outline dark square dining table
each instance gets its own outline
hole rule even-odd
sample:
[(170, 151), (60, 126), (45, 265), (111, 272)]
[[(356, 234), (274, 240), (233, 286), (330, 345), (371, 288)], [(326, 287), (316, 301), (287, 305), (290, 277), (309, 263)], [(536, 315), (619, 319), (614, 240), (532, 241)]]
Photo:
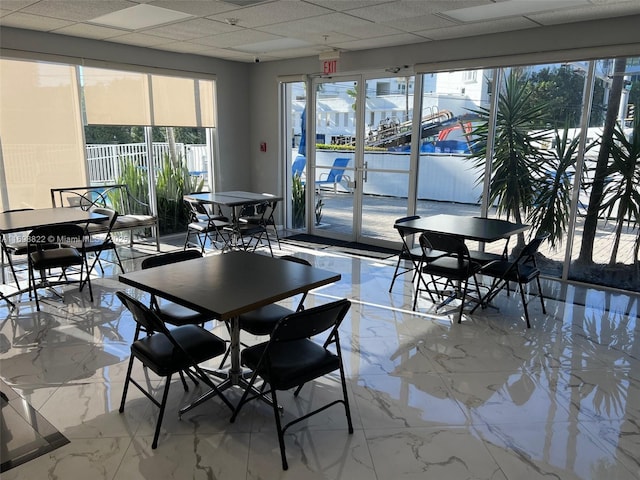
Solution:
[[(246, 387), (248, 383), (244, 377), (240, 363), (240, 338), (239, 315), (290, 297), (340, 280), (340, 274), (264, 255), (241, 251), (233, 251), (192, 260), (121, 274), (119, 280), (123, 283), (211, 316), (221, 321), (228, 322), (230, 329), (230, 367), (227, 372), (222, 372), (223, 381), (218, 388), (222, 391), (234, 385)], [(180, 410), (182, 414), (216, 394), (208, 392), (194, 402)]]
[[(0, 250), (0, 267), (2, 271), (2, 282), (5, 283), (5, 254), (7, 256), (5, 238), (8, 233), (22, 232), (27, 233), (37, 227), (47, 225), (58, 225), (68, 223), (80, 224), (85, 223), (102, 221), (107, 219), (106, 215), (83, 210), (79, 208), (52, 208), (15, 211), (0, 213), (0, 239), (1, 243)], [(0, 292), (0, 299), (8, 300), (5, 295)], [(10, 295), (14, 295), (22, 293), (22, 289), (15, 292)], [(18, 239), (19, 242), (26, 242), (26, 239)]]
[(527, 231), (530, 227), (529, 225), (512, 222), (500, 219), (469, 216), (462, 216), (447, 214), (440, 214), (436, 215), (423, 217), (402, 223), (402, 227), (414, 233), (432, 232), (452, 235), (463, 239), (489, 243), (502, 239), (507, 239), (512, 236)]

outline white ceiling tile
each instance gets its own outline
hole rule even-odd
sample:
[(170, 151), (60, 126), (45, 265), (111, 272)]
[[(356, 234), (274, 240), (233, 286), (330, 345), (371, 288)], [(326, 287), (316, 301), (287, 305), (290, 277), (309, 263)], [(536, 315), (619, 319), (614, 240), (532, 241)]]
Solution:
[(337, 43), (335, 46), (340, 49), (349, 50), (362, 50), (374, 48), (380, 48), (392, 46), (397, 46), (425, 42), (429, 40), (414, 34), (405, 33), (396, 35), (374, 38), (363, 40), (356, 40)]
[(358, 9), (349, 10), (349, 14), (355, 15), (371, 21), (382, 23), (397, 20), (423, 16), (454, 8), (460, 8), (480, 5), (491, 4), (491, 0), (434, 0), (426, 1), (404, 0), (397, 0), (397, 1), (379, 4)]
[(123, 35), (109, 38), (108, 41), (113, 42), (120, 43), (129, 44), (137, 46), (148, 46), (148, 47), (160, 45), (168, 43), (167, 38), (160, 37), (143, 33), (128, 33)]
[(78, 23), (72, 25), (66, 26), (55, 30), (54, 33), (79, 37), (97, 39), (106, 39), (124, 34), (122, 30), (94, 25), (90, 24)]
[(565, 23), (571, 23), (580, 21), (595, 20), (602, 18), (628, 15), (638, 13), (638, 8), (640, 4), (640, 0), (628, 1), (630, 2), (601, 4), (587, 9), (576, 9), (550, 13), (543, 13), (532, 15), (527, 15), (528, 18), (543, 25), (553, 25)]
[(501, 19), (490, 22), (480, 22), (471, 24), (455, 26), (447, 28), (433, 29), (416, 32), (415, 33), (433, 40), (440, 40), (456, 38), (462, 38), (470, 36), (503, 32), (536, 27), (535, 23), (523, 17), (515, 17), (513, 18)]
[(221, 13), (226, 11), (235, 10), (239, 8), (237, 5), (229, 4), (221, 1), (203, 0), (156, 0), (148, 2), (148, 3), (154, 6), (182, 12), (197, 16), (206, 16)]
[(365, 7), (369, 7), (383, 3), (389, 3), (391, 0), (306, 0), (307, 2), (321, 6), (336, 11), (347, 11)]
[(79, 21), (85, 21), (103, 15), (124, 9), (136, 5), (124, 0), (42, 0), (38, 2), (22, 9), (22, 12), (56, 18)]
[(315, 17), (326, 14), (332, 13), (332, 11), (318, 6), (303, 2), (292, 2), (292, 0), (279, 0), (274, 2), (245, 8), (235, 11), (230, 14), (216, 15), (207, 17), (224, 22), (226, 18), (232, 17), (238, 19), (238, 25), (243, 27), (252, 28), (276, 24), (293, 21), (310, 17)]
[(414, 32), (434, 28), (441, 28), (455, 26), (457, 24), (447, 19), (434, 15), (425, 15), (411, 18), (397, 19), (382, 23), (384, 25), (408, 32)]
[(190, 40), (195, 38), (224, 33), (238, 30), (238, 28), (227, 24), (203, 18), (204, 19), (195, 19), (148, 29), (143, 32), (150, 34), (178, 40)]
[(19, 12), (16, 12), (2, 17), (0, 21), (2, 26), (44, 31), (50, 31), (73, 24), (74, 22), (28, 14)]
[(223, 48), (238, 45), (271, 41), (277, 39), (283, 38), (283, 37), (260, 31), (246, 30), (224, 34), (199, 38), (192, 41), (193, 43), (217, 47)]

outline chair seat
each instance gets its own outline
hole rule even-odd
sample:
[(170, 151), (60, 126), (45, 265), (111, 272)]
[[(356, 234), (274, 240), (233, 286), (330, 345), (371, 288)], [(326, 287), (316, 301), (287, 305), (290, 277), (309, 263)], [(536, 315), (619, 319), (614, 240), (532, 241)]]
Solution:
[(157, 333), (145, 337), (134, 342), (131, 347), (131, 352), (145, 365), (158, 375), (165, 376), (181, 371), (195, 363), (200, 363), (226, 351), (226, 345), (224, 340), (196, 325), (184, 325), (171, 330), (171, 334), (184, 350), (189, 352), (193, 361), (177, 350), (164, 333)]
[(173, 302), (163, 302), (156, 311), (156, 312), (161, 319), (166, 323), (178, 326), (192, 324), (203, 324), (212, 319), (210, 315), (206, 315)]
[(278, 321), (288, 315), (295, 312), (278, 304), (270, 304), (265, 306), (244, 314), (240, 315), (240, 328), (254, 335), (269, 335), (273, 330)]
[[(258, 374), (276, 390), (287, 390), (339, 369), (340, 363), (340, 358), (319, 345), (308, 339), (302, 339), (279, 345), (271, 345), (270, 350), (271, 369), (261, 369)], [(259, 363), (268, 341), (254, 346), (245, 348), (241, 354), (242, 363), (247, 367), (255, 370)], [(275, 372), (270, 377), (270, 371)]]
[(470, 275), (479, 270), (480, 265), (464, 260), (460, 263), (458, 258), (454, 257), (447, 256), (443, 257), (440, 257), (427, 264), (423, 269), (424, 272), (437, 276), (445, 276), (453, 280), (466, 280)]
[(500, 254), (478, 251), (470, 251), (469, 254), (472, 260), (483, 265), (490, 263), (490, 262), (501, 261), (505, 260), (504, 256)]
[(80, 252), (76, 248), (68, 247), (32, 252), (31, 255), (32, 265), (34, 269), (41, 270), (43, 269), (82, 265), (83, 263), (83, 258)]
[(537, 277), (540, 273), (539, 268), (529, 265), (518, 265), (518, 268), (513, 268), (513, 263), (504, 260), (491, 263), (485, 266), (479, 273), (484, 274), (497, 278), (503, 278), (507, 275), (505, 279), (511, 281), (522, 283), (528, 283)]

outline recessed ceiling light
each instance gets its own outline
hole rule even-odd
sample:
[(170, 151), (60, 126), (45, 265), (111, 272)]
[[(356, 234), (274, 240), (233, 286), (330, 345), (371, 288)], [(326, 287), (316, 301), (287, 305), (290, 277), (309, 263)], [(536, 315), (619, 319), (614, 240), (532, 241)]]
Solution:
[(590, 4), (587, 0), (511, 0), (507, 1), (479, 6), (450, 10), (440, 13), (450, 18), (462, 22), (473, 22), (528, 14)]
[(88, 21), (92, 23), (127, 30), (135, 30), (162, 25), (193, 17), (192, 15), (181, 12), (145, 4), (142, 4), (107, 14)]

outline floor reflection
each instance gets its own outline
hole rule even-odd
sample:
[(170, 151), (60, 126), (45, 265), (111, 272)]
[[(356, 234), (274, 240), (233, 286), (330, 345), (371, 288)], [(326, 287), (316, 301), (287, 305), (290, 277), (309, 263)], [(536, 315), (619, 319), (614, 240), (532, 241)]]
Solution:
[[(637, 297), (545, 281), (547, 315), (536, 301), (530, 304), (532, 329), (526, 329), (518, 295), (499, 294), (493, 308), (464, 314), (462, 324), (434, 311), (425, 299), (418, 314), (410, 310), (414, 290), (410, 278), (399, 278), (392, 293), (387, 292), (396, 258), (364, 257), (329, 248), (311, 249), (285, 242), (279, 254), (293, 254), (307, 259), (316, 266), (342, 273), (342, 281), (310, 293), (308, 307), (346, 296), (354, 303), (340, 330), (356, 433), (348, 436), (341, 409), (329, 410), (287, 433), (288, 478), (408, 479), (419, 478), (535, 479), (539, 478), (586, 479), (640, 479), (640, 354)], [(234, 425), (214, 402), (207, 402), (180, 419), (174, 413), (200, 391), (172, 389), (158, 450), (150, 449), (157, 412), (145, 398), (129, 398), (124, 415), (118, 411), (134, 324), (113, 293), (123, 287), (108, 268), (106, 277), (93, 280), (95, 302), (71, 288), (65, 291), (64, 303), (54, 297), (44, 301), (41, 313), (27, 300), (12, 309), (0, 303), (0, 378), (71, 442), (3, 473), (3, 479), (59, 477), (69, 479), (96, 477), (117, 480), (133, 478), (282, 478), (271, 409), (255, 402)], [(282, 394), (285, 410), (302, 408), (338, 387), (331, 381), (302, 390), (299, 398)], [(133, 270), (148, 251), (128, 256), (124, 268)], [(224, 325), (209, 324), (219, 335), (226, 336)], [(9, 425), (2, 439), (10, 438), (14, 427)], [(242, 336), (247, 344), (258, 340)]]

